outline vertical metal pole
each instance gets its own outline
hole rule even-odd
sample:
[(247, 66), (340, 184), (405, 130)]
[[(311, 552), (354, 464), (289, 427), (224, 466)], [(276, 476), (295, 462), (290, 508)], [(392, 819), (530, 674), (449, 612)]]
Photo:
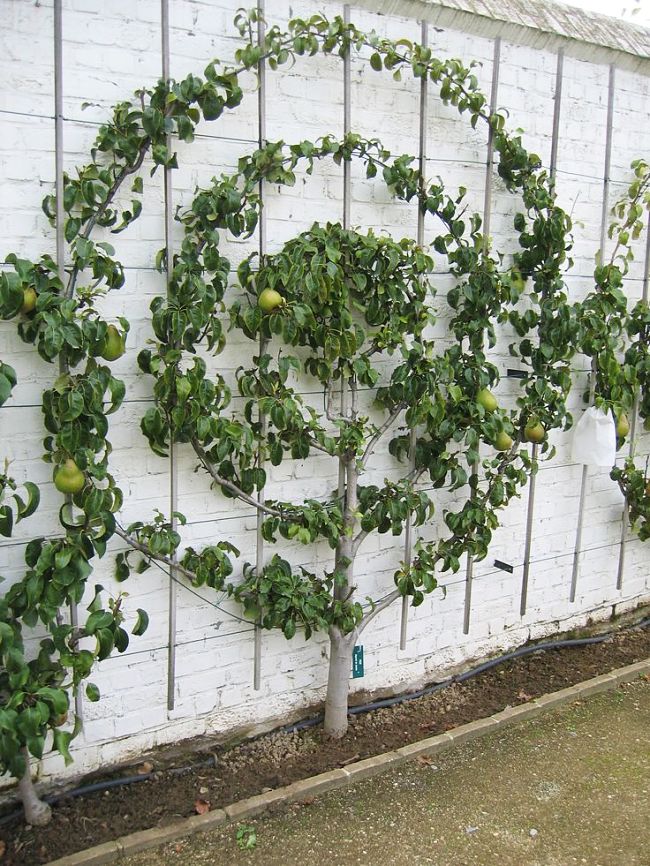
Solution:
[[(491, 211), (493, 184), (494, 150), (493, 146), (494, 131), (490, 124), (488, 133), (486, 171), (483, 222), (484, 250), (489, 249), (489, 235), (491, 219)], [(498, 97), (498, 90), (500, 70), (501, 37), (497, 37), (494, 42), (490, 105), (490, 114), (496, 112)]]
[(600, 254), (602, 263), (604, 260), (608, 221), (611, 160), (615, 85), (615, 68), (614, 64), (610, 64), (609, 71), (608, 94), (608, 104), (606, 128), (606, 144), (605, 161), (603, 183), (603, 197), (601, 217)]
[[(572, 568), (572, 574), (569, 601), (574, 604), (576, 598), (577, 582), (579, 570), (579, 559), (582, 543), (584, 512), (588, 474), (588, 467), (585, 463), (582, 468), (581, 478), (580, 495), (578, 507), (578, 518)], [(594, 375), (593, 370), (591, 374), (593, 382)]]
[[(606, 128), (606, 144), (603, 183), (603, 196), (601, 218), (600, 247), (598, 259), (600, 264), (604, 261), (609, 205), (610, 175), (615, 85), (615, 67), (612, 63), (609, 68), (608, 99), (608, 104)], [(573, 559), (572, 576), (570, 592), (570, 602), (575, 602), (581, 550), (584, 519), (584, 513), (589, 466), (585, 464), (582, 469), (581, 483), (577, 525)], [(590, 406), (593, 402), (596, 384), (596, 373), (595, 360), (592, 359), (592, 365), (589, 398)]]
[(554, 113), (552, 133), (552, 139), (550, 163), (550, 177), (554, 186), (557, 170), (557, 163), (561, 109), (563, 82), (564, 48), (560, 48), (557, 55), (556, 78), (554, 101)]
[[(176, 634), (177, 628), (177, 586), (175, 580), (175, 572), (173, 566), (169, 569), (168, 628), (167, 701), (167, 711), (173, 710), (175, 705)], [(164, 166), (164, 216), (166, 276), (168, 294), (173, 271), (173, 245), (172, 241), (173, 225), (173, 193), (171, 168)], [(170, 80), (169, 0), (161, 0), (161, 44), (162, 78), (166, 81)], [(176, 531), (176, 517), (178, 494), (178, 477), (177, 452), (172, 431), (170, 450), (170, 522), (172, 530)], [(167, 136), (167, 152), (171, 152), (172, 143), (171, 136)]]
[(64, 190), (63, 147), (63, 25), (62, 0), (54, 0), (54, 40), (55, 132), (55, 182), (56, 204), (56, 256), (59, 272), (62, 279), (64, 275), (65, 258), (64, 249), (64, 209), (63, 198)]
[[(258, 93), (258, 145), (260, 149), (266, 144), (266, 61), (262, 58), (258, 64), (258, 78), (259, 82)], [(258, 248), (261, 257), (266, 251), (266, 217), (263, 200), (264, 182), (260, 181), (259, 185), (260, 205), (260, 214), (258, 228), (258, 237), (259, 241)], [(265, 8), (265, 0), (258, 0), (257, 9), (259, 17), (258, 24), (258, 45), (262, 46), (266, 35), (266, 26), (264, 18)]]
[[(254, 656), (253, 687), (257, 692), (261, 686), (261, 658), (262, 628), (259, 622), (255, 624), (254, 639)], [(258, 508), (256, 518), (256, 573), (260, 575), (264, 567), (264, 545), (263, 530), (264, 514)], [(267, 429), (267, 418), (264, 412), (258, 411), (258, 417), (260, 428), (260, 445), (257, 460), (258, 468), (264, 468), (265, 459), (264, 442)], [(268, 340), (260, 334), (259, 349), (259, 359), (263, 356), (266, 351)], [(258, 489), (258, 502), (263, 503), (265, 499), (265, 487)]]
[[(259, 87), (258, 92), (258, 145), (260, 149), (266, 144), (266, 67), (264, 59), (258, 62)], [(262, 627), (256, 622), (254, 633), (253, 689), (259, 691), (261, 684)], [(260, 180), (259, 184), (260, 212), (258, 230), (258, 247), (260, 266), (266, 250), (266, 216), (263, 197), (264, 193), (264, 183)], [(256, 572), (260, 574), (264, 566), (264, 542), (262, 531), (264, 516), (259, 508), (256, 517)], [(264, 17), (264, 0), (258, 0), (257, 6), (258, 16), (258, 44), (262, 45), (266, 33)], [(264, 413), (259, 412), (261, 443), (266, 435), (267, 420)], [(265, 352), (267, 341), (260, 335), (259, 352), (260, 359)], [(263, 469), (264, 459), (264, 452), (262, 444), (258, 453), (258, 467)], [(258, 491), (258, 502), (263, 503), (265, 498), (265, 492), (263, 488)]]
[[(427, 134), (429, 82), (428, 76), (424, 74), (421, 79), (419, 111), (420, 111), (419, 126), (419, 168), (421, 189), (425, 188), (427, 169), (426, 165), (427, 155)], [(417, 233), (417, 243), (421, 248), (424, 244), (425, 212), (421, 206), (418, 210)], [(421, 21), (421, 43), (424, 48), (429, 48), (429, 27), (427, 22)]]
[[(527, 608), (527, 598), (529, 579), (532, 542), (532, 534), (534, 515), (534, 510), (536, 487), (536, 473), (532, 472), (530, 477), (526, 524), (525, 545), (521, 592), (520, 599), (520, 616), (524, 616)], [(531, 450), (531, 459), (535, 467), (537, 456), (537, 444), (533, 443)]]
[[(622, 591), (625, 565), (626, 548), (629, 522), (629, 503), (626, 497), (623, 509), (621, 531), (620, 548), (616, 587), (618, 591)], [(649, 295), (650, 271), (650, 213), (648, 219), (642, 296), (642, 300), (647, 304)], [(635, 395), (632, 411), (630, 429), (630, 435), (629, 456), (631, 460), (634, 456), (636, 443), (637, 422), (639, 409), (639, 396), (638, 391)]]
[[(351, 61), (350, 50), (346, 51), (343, 59), (344, 69), (344, 137), (350, 133), (351, 129)], [(344, 229), (349, 229), (350, 225), (351, 201), (351, 160), (344, 160), (343, 165), (343, 225)], [(350, 22), (350, 7), (346, 4), (344, 7), (344, 21), (347, 26)]]
[(646, 244), (644, 270), (642, 294), (642, 301), (647, 304), (650, 300), (650, 211), (648, 214), (648, 222), (646, 240)]
[[(419, 168), (421, 189), (424, 189), (426, 172), (427, 142), (428, 76), (423, 75), (421, 79), (419, 113)], [(405, 526), (404, 559), (405, 570), (409, 568), (412, 562), (413, 546), (413, 524), (412, 517), (409, 513)], [(403, 596), (402, 603), (400, 633), (400, 650), (406, 650), (409, 603), (409, 596)], [(414, 426), (409, 432), (409, 468), (412, 473), (415, 466), (415, 457), (417, 437), (417, 432)], [(418, 209), (417, 234), (417, 243), (421, 248), (424, 243), (424, 229), (425, 213), (420, 205)], [(421, 21), (421, 43), (424, 48), (428, 47), (429, 41), (429, 30), (427, 22)]]
[[(63, 19), (62, 0), (54, 0), (54, 97), (55, 143), (55, 186), (56, 208), (56, 233), (55, 238), (57, 267), (61, 280), (65, 285), (65, 260), (64, 229), (65, 217), (63, 201), (64, 197), (64, 173), (63, 160), (64, 140), (63, 129)], [(83, 698), (78, 690), (75, 696), (75, 716), (82, 721), (83, 715)], [(78, 628), (78, 611), (77, 604), (73, 602), (70, 605), (70, 622), (74, 630)], [(61, 374), (68, 372), (67, 361), (59, 357), (59, 370)], [(66, 495), (66, 501), (71, 502), (71, 497)]]
[[(524, 616), (526, 612), (532, 548), (532, 541), (537, 474), (532, 472), (530, 479), (528, 497), (524, 556), (520, 602), (520, 615)], [(558, 51), (557, 59), (551, 151), (550, 162), (550, 178), (552, 190), (554, 189), (557, 170), (557, 162), (563, 79), (564, 49)], [(531, 460), (535, 466), (538, 454), (538, 445), (534, 442), (531, 448)]]
[[(493, 149), (494, 131), (490, 124), (488, 133), (485, 190), (483, 214), (483, 227), (484, 251), (488, 250), (491, 218), (494, 154)], [(472, 590), (473, 584), (474, 558), (468, 554), (466, 571), (463, 628), (463, 633), (468, 635), (470, 626)], [(494, 42), (492, 75), (490, 101), (490, 114), (494, 113), (497, 107), (501, 49), (501, 37), (497, 37)], [(479, 465), (477, 461), (472, 466), (472, 474), (477, 474), (479, 470)]]
[[(344, 129), (343, 127), (344, 137), (350, 133), (351, 129), (351, 61), (350, 52), (346, 50), (343, 60)], [(349, 229), (350, 225), (351, 203), (351, 160), (343, 160), (343, 229)], [(346, 464), (340, 457), (338, 471), (338, 487), (337, 492), (339, 500), (339, 506), (343, 509), (346, 486)], [(345, 377), (342, 374), (340, 385), (341, 416), (346, 418), (349, 408), (349, 394)], [(344, 24), (350, 24), (350, 5), (344, 4)]]

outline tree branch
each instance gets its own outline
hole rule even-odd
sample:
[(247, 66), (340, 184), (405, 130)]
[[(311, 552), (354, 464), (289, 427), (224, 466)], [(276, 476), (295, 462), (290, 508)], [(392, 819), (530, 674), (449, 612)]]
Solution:
[(391, 605), (396, 599), (401, 597), (401, 593), (397, 590), (395, 590), (390, 593), (367, 614), (363, 618), (357, 627), (359, 635), (372, 620), (376, 616)]
[(325, 402), (325, 410), (327, 419), (333, 422), (339, 420), (339, 416), (336, 415), (333, 410), (333, 384), (331, 380), (329, 380), (326, 385)]
[(406, 405), (402, 403), (394, 411), (384, 423), (376, 432), (369, 442), (361, 459), (361, 467), (364, 468), (376, 445), (382, 436), (389, 428), (399, 416)]
[[(114, 181), (105, 199), (97, 210), (89, 219), (84, 230), (79, 236), (84, 239), (89, 238), (96, 224), (106, 211), (126, 178), (139, 170), (148, 151), (151, 140), (148, 136), (141, 143), (138, 156), (132, 164), (123, 166), (120, 172)], [(75, 264), (71, 271), (66, 290), (66, 298), (73, 298), (76, 281), (81, 270)]]
[(315, 438), (309, 436), (309, 442), (310, 446), (317, 450), (321, 451), (329, 456), (333, 456), (329, 450), (318, 442)]
[(356, 378), (353, 374), (349, 379), (349, 384), (351, 396), (351, 403), (350, 416), (353, 421), (357, 420), (358, 408), (358, 388)]
[(127, 533), (118, 523), (115, 528), (115, 533), (134, 549), (140, 552), (150, 560), (155, 560), (164, 564), (186, 577), (192, 582), (196, 582), (197, 578), (196, 574), (165, 555), (156, 553), (150, 550), (148, 546)]
[[(372, 620), (376, 616), (391, 605), (396, 599), (402, 596), (398, 589), (391, 592), (367, 614), (363, 618), (358, 626), (359, 635)], [(518, 451), (518, 442), (508, 453), (499, 466), (496, 474), (494, 478), (483, 495), (484, 500), (488, 499), (494, 483), (503, 473), (508, 465), (517, 457)], [(368, 533), (361, 531), (353, 541), (353, 549), (356, 555), (357, 549)], [(434, 569), (441, 556), (435, 555), (433, 565)]]
[(275, 517), (283, 517), (282, 512), (272, 508), (257, 500), (252, 496), (247, 494), (230, 481), (224, 478), (217, 473), (204, 450), (196, 438), (192, 437), (190, 441), (196, 453), (204, 467), (216, 483), (234, 493), (237, 498), (257, 509)]
[(414, 467), (404, 478), (404, 480), (409, 482), (413, 485), (417, 484), (422, 476), (426, 473), (426, 468), (420, 468)]
[(352, 551), (355, 557), (361, 545), (365, 539), (369, 535), (369, 531), (361, 530), (359, 532), (353, 540), (352, 545)]

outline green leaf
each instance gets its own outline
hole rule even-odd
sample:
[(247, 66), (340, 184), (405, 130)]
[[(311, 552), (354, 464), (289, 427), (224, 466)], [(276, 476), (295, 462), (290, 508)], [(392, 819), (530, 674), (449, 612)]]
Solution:
[(7, 368), (6, 364), (0, 367), (0, 407), (4, 404), (11, 395), (14, 385), (5, 372)]
[(122, 628), (116, 629), (114, 634), (115, 648), (121, 653), (125, 652), (128, 647), (129, 643), (129, 637), (127, 632)]
[[(23, 303), (24, 294), (22, 282), (18, 274), (9, 272), (0, 272), (0, 315), (5, 319), (11, 318), (18, 313)], [(2, 369), (5, 374), (7, 374), (7, 369)]]
[(204, 118), (209, 121), (218, 119), (222, 113), (226, 102), (217, 94), (215, 90), (211, 88), (202, 95), (199, 99), (199, 103), (202, 109)]
[(28, 501), (26, 505), (22, 505), (22, 499), (21, 502), (21, 508), (19, 508), (18, 519), (24, 519), (32, 515), (37, 508), (40, 502), (40, 490), (34, 483), (27, 481), (23, 485), (28, 494)]
[(36, 758), (41, 759), (43, 755), (43, 751), (45, 743), (45, 737), (36, 735), (26, 737), (26, 745), (30, 753)]
[(47, 702), (51, 704), (53, 710), (56, 715), (63, 715), (68, 710), (69, 704), (69, 700), (66, 692), (62, 689), (57, 689), (50, 687), (43, 687), (37, 690), (35, 694)]
[(113, 614), (107, 611), (99, 610), (90, 614), (84, 628), (86, 634), (91, 635), (95, 634), (98, 630), (108, 628), (113, 622)]
[(164, 124), (164, 117), (161, 111), (149, 105), (143, 112), (142, 121), (143, 128), (149, 137), (153, 139), (163, 130)]
[(72, 739), (72, 733), (56, 727), (53, 731), (53, 751), (58, 751), (63, 756), (66, 766), (72, 763), (72, 757), (69, 750), (70, 743)]
[(68, 218), (65, 223), (64, 235), (67, 242), (71, 243), (77, 235), (81, 227), (81, 220), (77, 218)]
[(95, 593), (93, 599), (87, 607), (86, 609), (91, 613), (95, 612), (101, 609), (102, 600), (101, 599), (101, 594), (105, 588), (100, 584), (95, 584), (94, 591)]
[(131, 633), (136, 636), (139, 636), (145, 633), (149, 623), (149, 618), (147, 613), (143, 609), (138, 609), (137, 612), (138, 614), (136, 622), (133, 628)]
[(114, 647), (114, 637), (112, 632), (106, 628), (97, 630), (96, 634), (97, 644), (96, 653), (98, 660), (101, 661), (109, 657)]
[(7, 537), (11, 537), (13, 526), (13, 513), (10, 507), (5, 505), (5, 506), (0, 507), (0, 535)]
[(126, 555), (123, 553), (116, 554), (116, 563), (114, 575), (117, 582), (122, 582), (129, 578), (130, 574), (130, 569)]
[(88, 683), (85, 690), (86, 696), (90, 702), (97, 702), (100, 698), (100, 691), (98, 687), (93, 683)]

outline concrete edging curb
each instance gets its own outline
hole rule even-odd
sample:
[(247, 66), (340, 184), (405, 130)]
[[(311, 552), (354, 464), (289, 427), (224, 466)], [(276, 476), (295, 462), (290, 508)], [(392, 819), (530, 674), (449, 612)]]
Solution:
[(330, 771), (293, 783), (288, 786), (260, 794), (207, 813), (180, 820), (167, 827), (140, 831), (50, 862), (45, 866), (101, 866), (118, 861), (122, 858), (176, 839), (213, 829), (227, 823), (233, 823), (259, 815), (272, 806), (295, 802), (372, 777), (422, 755), (433, 755), (511, 724), (538, 716), (546, 711), (594, 694), (611, 690), (620, 684), (631, 681), (644, 674), (650, 673), (650, 658), (569, 687), (461, 726), (439, 735)]

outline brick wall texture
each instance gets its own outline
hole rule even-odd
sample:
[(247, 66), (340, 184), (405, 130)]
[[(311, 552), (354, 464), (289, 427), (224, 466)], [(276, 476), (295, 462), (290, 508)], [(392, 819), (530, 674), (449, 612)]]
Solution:
[[(463, 634), (465, 570), (441, 576), (441, 588), (410, 614), (406, 650), (399, 650), (400, 604), (381, 613), (364, 633), (365, 677), (351, 681), (353, 691), (404, 690), (465, 662), (635, 606), (650, 598), (650, 549), (629, 532), (622, 591), (616, 590), (623, 498), (605, 470), (589, 472), (576, 600), (569, 603), (581, 470), (570, 458), (570, 434), (555, 433), (556, 457), (540, 466), (534, 515), (528, 607), (524, 617), (519, 613), (528, 490), (505, 511), (489, 557), (475, 566), (470, 631)], [(74, 741), (74, 766), (64, 769), (58, 756), (47, 756), (41, 767), (43, 779), (75, 775), (138, 756), (151, 747), (199, 735), (222, 736), (236, 730), (260, 729), (295, 718), (325, 695), (328, 645), (325, 637), (285, 639), (280, 633), (263, 634), (261, 690), (253, 690), (253, 628), (224, 596), (178, 584), (174, 710), (167, 710), (169, 576), (155, 567), (125, 583), (130, 622), (139, 606), (149, 611), (151, 627), (123, 653), (104, 661), (94, 679), (103, 693), (99, 703), (84, 705), (84, 732)], [(26, 257), (55, 252), (55, 237), (39, 206), (54, 182), (54, 72), (52, 0), (5, 0), (0, 46), (0, 258), (13, 251)], [(110, 106), (161, 75), (160, 0), (63, 0), (64, 164), (68, 172), (84, 160)], [(129, 230), (111, 240), (127, 270), (126, 286), (103, 301), (108, 316), (126, 315), (132, 323), (127, 352), (113, 367), (127, 385), (126, 403), (111, 419), (112, 467), (125, 495), (123, 522), (152, 517), (154, 508), (169, 510), (170, 464), (151, 452), (138, 424), (152, 401), (152, 380), (139, 372), (135, 357), (151, 335), (148, 307), (153, 296), (164, 292), (164, 277), (152, 267), (164, 236), (164, 204), (161, 172), (150, 178), (145, 166), (144, 214)], [(565, 56), (558, 144), (557, 191), (575, 223), (575, 265), (566, 277), (571, 299), (588, 293), (601, 227), (609, 67), (570, 55)], [(39, 399), (57, 373), (18, 338), (12, 322), (0, 326), (0, 358), (16, 368), (20, 385), (1, 412), (2, 456), (12, 460), (12, 476), (40, 482), (43, 501), (37, 516), (19, 525), (16, 536), (0, 543), (0, 572), (8, 583), (21, 573), (25, 539), (57, 530), (60, 497), (52, 486), (51, 468), (40, 460), (44, 431)], [(292, 142), (343, 131), (343, 62), (316, 56), (266, 75), (267, 138)], [(508, 110), (510, 129), (522, 128), (525, 145), (550, 164), (557, 53), (503, 41), (499, 74), (498, 105)], [(419, 83), (407, 78), (398, 83), (354, 57), (351, 64), (351, 129), (380, 139), (394, 152), (418, 153)], [(196, 187), (235, 166), (237, 158), (255, 148), (258, 132), (257, 96), (252, 75), (243, 105), (217, 123), (201, 125), (195, 143), (178, 147), (180, 168), (173, 175), (174, 205), (188, 204)], [(177, 509), (187, 516), (184, 544), (200, 545), (226, 538), (242, 550), (234, 578), (245, 561), (255, 561), (255, 515), (212, 490), (189, 450), (179, 449)], [(170, 5), (171, 75), (176, 78), (201, 70), (215, 56), (230, 62), (239, 43), (232, 20), (241, 0), (175, 0)], [(470, 126), (430, 93), (427, 131), (428, 173), (441, 176), (449, 189), (467, 185), (472, 208), (482, 209), (486, 179), (487, 132)], [(341, 220), (343, 205), (342, 169), (329, 163), (299, 177), (294, 189), (267, 189), (268, 248), (275, 249), (314, 221)], [(631, 159), (650, 156), (650, 78), (648, 65), (633, 72), (623, 64), (615, 78), (610, 199), (615, 202), (629, 180)], [(414, 238), (417, 222), (416, 207), (393, 202), (382, 186), (352, 170), (351, 224)], [(322, 456), (284, 462), (270, 473), (268, 496), (280, 498), (326, 497), (336, 485), (335, 462)], [(393, 588), (393, 572), (402, 557), (402, 539), (373, 535), (364, 543), (356, 570), (360, 595), (378, 598)], [(488, 94), (492, 81), (493, 39), (455, 29), (429, 28), (433, 51), (478, 62), (476, 73)], [(512, 216), (518, 204), (494, 177), (491, 218), (492, 245), (509, 256), (513, 251)], [(349, 13), (358, 27), (418, 40), (421, 25), (414, 19), (378, 15), (365, 4)], [(231, 381), (238, 366), (250, 364), (256, 347), (242, 336), (231, 332), (226, 351), (210, 363)], [(276, 547), (295, 565), (330, 568), (331, 553), (325, 544), (308, 547), (283, 543)], [(503, 405), (514, 405), (519, 385), (504, 375), (510, 364), (506, 334), (492, 356), (504, 376), (495, 392)], [(641, 237), (625, 289), (634, 300), (642, 294), (645, 239)], [(395, 476), (397, 466), (384, 447), (369, 464), (368, 483)], [(291, 6), (292, 14), (342, 14), (343, 4), (299, 1)], [(580, 413), (588, 363), (576, 357), (572, 410)], [(234, 266), (258, 244), (255, 239), (223, 242)], [(434, 538), (444, 508), (462, 494), (436, 493), (437, 522), (421, 532)], [(286, 2), (266, 0), (267, 19), (281, 23), (289, 16)], [(89, 582), (114, 587), (108, 555)], [(305, 398), (322, 409), (322, 393), (305, 379)], [(449, 276), (441, 272), (432, 279), (442, 300), (450, 286)], [(650, 452), (650, 433), (637, 441), (638, 454)], [(444, 307), (436, 329), (443, 341), (447, 333)], [(495, 568), (494, 559), (513, 565), (512, 573)], [(424, 239), (430, 239), (435, 227), (427, 223)]]

